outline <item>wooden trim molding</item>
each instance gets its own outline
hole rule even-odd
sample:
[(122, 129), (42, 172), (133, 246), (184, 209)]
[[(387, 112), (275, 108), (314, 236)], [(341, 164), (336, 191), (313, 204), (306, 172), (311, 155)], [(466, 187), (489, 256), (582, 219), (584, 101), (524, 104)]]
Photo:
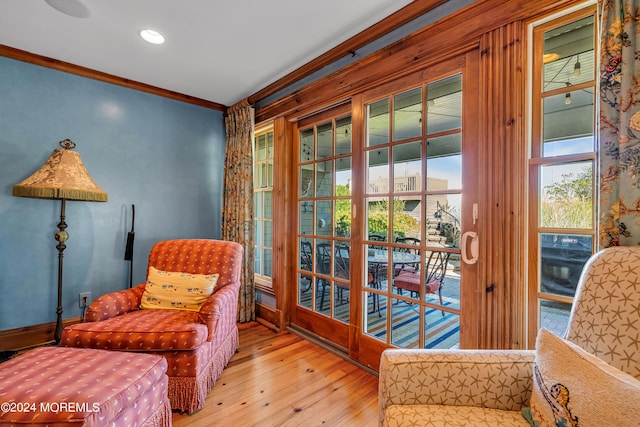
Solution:
[(117, 76), (47, 57), (4, 45), (0, 45), (0, 56), (9, 58), (80, 76), (128, 88), (187, 103), (196, 105), (207, 108), (225, 112), (226, 106), (218, 103), (187, 95)]
[[(53, 342), (53, 338), (56, 325), (56, 322), (49, 322), (12, 329), (0, 331), (0, 351), (14, 351), (46, 344)], [(76, 317), (63, 320), (63, 328), (73, 324), (80, 323), (80, 318)]]

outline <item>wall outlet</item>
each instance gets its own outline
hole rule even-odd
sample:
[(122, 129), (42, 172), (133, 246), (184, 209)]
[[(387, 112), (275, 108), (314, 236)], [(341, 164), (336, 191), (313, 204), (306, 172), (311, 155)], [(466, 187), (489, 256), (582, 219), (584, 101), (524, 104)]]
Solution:
[(81, 292), (83, 293), (79, 293), (79, 306), (80, 308), (84, 308), (89, 306), (91, 302), (91, 292)]

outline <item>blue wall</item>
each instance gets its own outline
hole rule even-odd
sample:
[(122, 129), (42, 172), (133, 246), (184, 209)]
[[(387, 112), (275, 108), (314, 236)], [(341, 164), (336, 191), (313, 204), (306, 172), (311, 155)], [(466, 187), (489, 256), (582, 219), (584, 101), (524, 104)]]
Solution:
[(63, 318), (79, 317), (78, 292), (91, 291), (93, 299), (104, 293), (129, 287), (129, 262), (123, 260), (126, 237), (131, 225), (131, 203), (136, 205), (133, 285), (144, 281), (148, 252), (156, 241), (172, 238), (220, 238), (225, 138), (222, 112), (193, 105), (5, 58), (0, 57), (0, 330), (55, 321), (57, 300), (57, 252), (54, 239), (60, 212), (60, 201), (12, 197), (12, 187), (39, 168), (63, 139), (69, 138), (77, 144), (76, 148), (92, 178), (109, 194), (107, 203), (67, 201), (66, 209), (69, 238), (64, 255)]

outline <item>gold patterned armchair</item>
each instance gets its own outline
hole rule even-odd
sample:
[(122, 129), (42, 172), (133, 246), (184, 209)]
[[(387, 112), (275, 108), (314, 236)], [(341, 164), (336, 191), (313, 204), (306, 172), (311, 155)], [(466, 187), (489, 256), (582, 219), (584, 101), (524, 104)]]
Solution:
[(236, 320), (241, 266), (244, 250), (240, 244), (228, 241), (196, 239), (158, 241), (152, 248), (149, 255), (146, 282), (132, 288), (107, 294), (98, 298), (88, 307), (84, 322), (63, 329), (61, 346), (153, 353), (162, 356), (168, 361), (168, 392), (172, 409), (190, 412), (202, 408), (208, 393), (239, 346)]
[[(537, 423), (525, 419), (521, 412), (531, 404), (533, 395), (542, 387), (537, 364), (550, 363), (540, 357), (539, 337), (536, 350), (410, 350), (390, 349), (383, 352), (381, 359), (379, 385), (379, 422), (381, 426), (527, 426)], [(566, 334), (564, 343), (582, 354), (563, 361), (562, 371), (569, 371), (574, 363), (592, 358), (587, 366), (599, 364), (611, 367), (637, 392), (640, 378), (640, 247), (616, 247), (603, 250), (593, 256), (584, 267), (579, 283)], [(626, 417), (622, 423), (601, 425), (636, 425), (640, 416), (640, 399), (629, 396), (616, 396), (616, 390), (604, 390), (614, 401), (630, 403), (635, 408), (619, 416)], [(551, 395), (559, 400), (559, 384), (544, 396), (551, 401)], [(578, 407), (582, 396), (575, 392), (569, 406)], [(556, 425), (550, 416), (542, 425)], [(581, 414), (581, 425), (586, 425), (586, 415)], [(612, 404), (613, 410), (620, 412), (620, 404)], [(595, 398), (585, 403), (592, 406), (599, 400)], [(588, 376), (579, 372), (567, 378)], [(599, 383), (590, 388), (598, 391)], [(536, 368), (536, 379), (534, 380), (534, 360)]]

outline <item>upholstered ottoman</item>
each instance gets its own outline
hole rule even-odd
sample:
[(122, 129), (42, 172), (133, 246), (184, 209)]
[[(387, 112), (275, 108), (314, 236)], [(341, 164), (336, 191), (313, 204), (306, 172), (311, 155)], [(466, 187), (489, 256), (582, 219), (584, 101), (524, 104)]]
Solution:
[(168, 378), (166, 374), (167, 364), (166, 359), (155, 355), (60, 347), (41, 347), (0, 364), (0, 425), (36, 425), (59, 426), (73, 424), (88, 426), (171, 426), (171, 411), (167, 390)]

